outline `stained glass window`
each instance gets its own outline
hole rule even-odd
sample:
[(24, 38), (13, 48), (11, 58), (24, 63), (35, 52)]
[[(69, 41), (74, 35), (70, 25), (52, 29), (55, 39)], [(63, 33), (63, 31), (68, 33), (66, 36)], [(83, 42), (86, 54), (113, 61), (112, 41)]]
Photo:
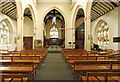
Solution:
[(58, 30), (54, 25), (50, 30), (50, 38), (58, 38)]
[(108, 25), (104, 22), (102, 20), (102, 24), (101, 22), (98, 28), (98, 44), (101, 45), (109, 45), (109, 30)]
[(52, 19), (52, 24), (56, 24), (56, 18), (55, 15)]
[(9, 28), (5, 21), (2, 21), (0, 24), (0, 44), (9, 44), (9, 40), (10, 42), (9, 38), (10, 40), (9, 36), (10, 38), (10, 33)]

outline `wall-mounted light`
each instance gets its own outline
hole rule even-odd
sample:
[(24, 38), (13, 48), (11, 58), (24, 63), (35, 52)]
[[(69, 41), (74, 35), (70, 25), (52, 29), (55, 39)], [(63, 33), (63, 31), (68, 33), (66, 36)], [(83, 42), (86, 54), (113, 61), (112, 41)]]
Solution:
[(36, 34), (37, 33), (34, 33), (34, 37)]
[(17, 37), (18, 41), (20, 38), (20, 34), (18, 34)]
[(88, 39), (90, 39), (90, 35), (88, 35)]

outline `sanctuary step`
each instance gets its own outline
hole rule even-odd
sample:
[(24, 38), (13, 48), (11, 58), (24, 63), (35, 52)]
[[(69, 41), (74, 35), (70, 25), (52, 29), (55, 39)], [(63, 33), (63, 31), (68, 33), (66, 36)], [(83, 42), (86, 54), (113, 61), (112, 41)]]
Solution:
[(63, 49), (58, 45), (49, 45), (48, 52), (49, 53), (61, 53), (61, 49)]

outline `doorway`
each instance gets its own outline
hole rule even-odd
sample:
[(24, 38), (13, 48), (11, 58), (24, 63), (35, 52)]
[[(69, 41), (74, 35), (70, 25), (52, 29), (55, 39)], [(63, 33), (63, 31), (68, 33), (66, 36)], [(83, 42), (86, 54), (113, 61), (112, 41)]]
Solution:
[(24, 48), (27, 49), (33, 49), (33, 37), (23, 37)]

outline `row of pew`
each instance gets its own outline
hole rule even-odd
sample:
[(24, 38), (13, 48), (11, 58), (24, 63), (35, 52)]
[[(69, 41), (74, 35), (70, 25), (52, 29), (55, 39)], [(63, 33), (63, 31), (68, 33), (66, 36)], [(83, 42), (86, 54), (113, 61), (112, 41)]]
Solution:
[(36, 73), (36, 69), (40, 69), (40, 66), (42, 62), (43, 62), (47, 55), (47, 52), (49, 52), (45, 49), (31, 49), (29, 50), (25, 49), (27, 50), (17, 51), (9, 51), (0, 53), (0, 69), (1, 73), (0, 74), (2, 77), (0, 80), (4, 82), (4, 81), (17, 82), (29, 82), (30, 80), (34, 80), (34, 75), (36, 75), (37, 71)]
[(79, 80), (84, 82), (88, 81), (87, 82), (91, 81), (90, 82), (94, 81), (97, 82), (105, 81), (106, 82), (108, 81), (119, 82), (120, 74), (120, 65), (119, 67), (120, 59), (119, 61), (120, 55), (120, 50), (114, 50), (116, 51), (111, 50), (95, 51), (88, 51), (80, 49), (64, 49), (60, 51), (62, 52), (61, 53), (66, 62), (68, 66), (68, 68), (70, 68), (73, 74), (73, 79), (78, 79), (78, 75), (79, 76)]

